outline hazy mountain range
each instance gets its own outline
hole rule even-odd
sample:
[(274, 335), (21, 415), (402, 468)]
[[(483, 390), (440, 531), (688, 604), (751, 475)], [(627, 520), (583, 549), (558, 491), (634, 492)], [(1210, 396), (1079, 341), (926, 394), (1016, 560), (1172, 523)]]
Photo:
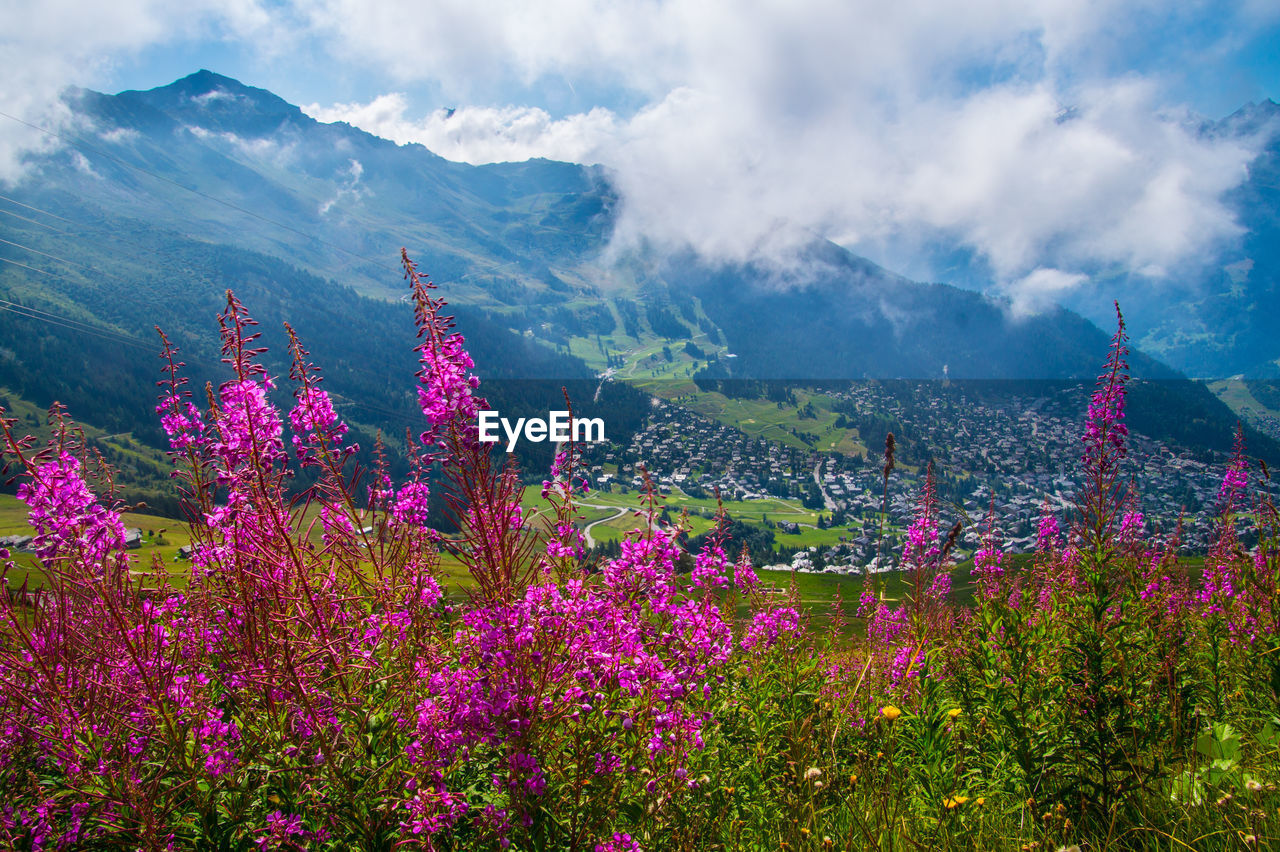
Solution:
[[(131, 423), (123, 410), (152, 396), (154, 325), (159, 323), (187, 351), (201, 379), (218, 377), (214, 315), (225, 288), (234, 288), (263, 320), (290, 319), (358, 411), (360, 422), (411, 418), (412, 332), (396, 258), (404, 245), (456, 303), (468, 307), (466, 326), (486, 376), (589, 379), (592, 371), (569, 351), (575, 340), (613, 351), (644, 340), (708, 335), (730, 359), (712, 356), (702, 375), (765, 378), (1094, 378), (1113, 326), (1093, 300), (1089, 312), (1102, 326), (1061, 307), (1020, 319), (974, 289), (909, 281), (826, 241), (816, 241), (787, 268), (717, 265), (642, 248), (617, 253), (609, 241), (620, 199), (603, 169), (542, 160), (477, 166), (448, 162), (418, 145), (399, 146), (346, 124), (321, 124), (269, 92), (203, 70), (162, 88), (109, 95), (77, 89), (66, 96), (77, 118), (56, 149), (29, 159), (27, 179), (5, 191), (0, 299), (47, 313), (5, 314), (0, 341), (0, 385), (29, 395), (98, 402), (101, 425)], [(1249, 234), (1185, 283), (1174, 301), (1125, 276), (1126, 312), (1142, 350), (1131, 358), (1136, 374), (1152, 378), (1276, 371), (1280, 340), (1272, 333), (1277, 299), (1277, 148), (1274, 140), (1232, 199)], [(1268, 103), (1231, 119), (1239, 126), (1273, 121), (1277, 105)], [(1203, 391), (1188, 392), (1211, 420), (1227, 417)], [(1234, 132), (1226, 122), (1204, 132)]]

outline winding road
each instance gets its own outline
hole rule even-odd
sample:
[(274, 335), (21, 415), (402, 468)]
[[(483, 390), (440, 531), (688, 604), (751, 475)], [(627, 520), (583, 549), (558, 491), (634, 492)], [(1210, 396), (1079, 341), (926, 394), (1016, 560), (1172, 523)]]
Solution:
[(628, 507), (619, 507), (608, 505), (593, 504), (584, 502), (577, 504), (581, 506), (600, 509), (617, 509), (614, 515), (596, 520), (586, 525), (583, 530), (585, 540), (587, 549), (591, 549), (596, 544), (591, 532), (593, 527), (599, 524), (615, 520), (621, 517), (632, 510)]

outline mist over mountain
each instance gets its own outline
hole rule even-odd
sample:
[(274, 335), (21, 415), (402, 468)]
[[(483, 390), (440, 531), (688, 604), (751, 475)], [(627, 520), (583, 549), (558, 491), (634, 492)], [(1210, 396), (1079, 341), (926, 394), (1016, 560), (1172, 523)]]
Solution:
[(1251, 378), (1280, 379), (1280, 208), (1280, 106), (1269, 100), (1243, 108), (1224, 120), (1206, 127), (1205, 133), (1259, 135), (1269, 140), (1257, 158), (1250, 164), (1246, 179), (1226, 197), (1242, 230), (1239, 238), (1200, 266), (1185, 270), (1173, 270), (1164, 281), (1139, 281), (1124, 275), (1118, 283), (1134, 294), (1135, 338), (1146, 350), (1191, 375), (1209, 377), (1240, 375)]
[[(48, 200), (61, 189), (62, 201), (168, 227), (197, 239), (261, 251), (379, 298), (400, 294), (393, 261), (403, 244), (448, 288), (451, 298), (520, 319), (538, 335), (579, 331), (542, 314), (547, 307), (567, 305), (572, 314), (615, 297), (663, 302), (690, 296), (707, 301), (709, 319), (719, 327), (738, 329), (746, 299), (773, 316), (803, 318), (817, 304), (837, 307), (821, 311), (830, 336), (856, 335), (874, 346), (830, 351), (825, 358), (747, 359), (766, 374), (934, 377), (945, 363), (973, 377), (1087, 377), (1095, 368), (1098, 331), (1059, 312), (1013, 322), (977, 294), (940, 286), (923, 287), (818, 240), (786, 271), (725, 264), (707, 269), (694, 258), (632, 250), (620, 267), (606, 256), (613, 212), (620, 202), (601, 169), (544, 161), (473, 166), (446, 161), (417, 145), (399, 146), (346, 125), (318, 123), (273, 94), (203, 70), (165, 87), (110, 96), (81, 90), (70, 98), (89, 128), (81, 141), (39, 163), (40, 178), (22, 186), (25, 197)], [(1024, 336), (1066, 344), (1014, 360), (997, 357), (1000, 342)], [(920, 346), (944, 347), (950, 354), (915, 351)]]
[[(475, 166), (447, 161), (419, 145), (398, 145), (342, 123), (322, 124), (273, 94), (203, 70), (161, 88), (108, 95), (77, 89), (66, 97), (78, 117), (77, 131), (57, 150), (28, 158), (26, 179), (6, 193), (26, 210), (25, 219), (5, 218), (12, 245), (1, 245), (0, 298), (79, 321), (104, 333), (150, 343), (150, 327), (158, 322), (202, 362), (216, 363), (213, 317), (224, 289), (232, 288), (268, 320), (291, 319), (352, 403), (366, 393), (361, 423), (376, 424), (378, 409), (410, 417), (411, 332), (397, 259), (401, 245), (439, 282), (450, 301), (467, 309), (464, 327), (486, 377), (588, 380), (592, 373), (580, 358), (584, 347), (607, 354), (656, 339), (679, 341), (703, 333), (724, 347), (701, 368), (703, 377), (804, 379), (943, 378), (1093, 380), (1104, 354), (1112, 320), (1101, 316), (1104, 329), (1063, 308), (1017, 317), (996, 301), (965, 288), (912, 282), (826, 241), (816, 240), (784, 267), (713, 263), (642, 246), (621, 251), (609, 241), (621, 204), (605, 169), (542, 160)], [(32, 319), (4, 324), (0, 386), (73, 388), (85, 365), (146, 356), (139, 348), (77, 360), (62, 328)], [(1275, 230), (1274, 147), (1238, 201), (1258, 214), (1260, 241), (1234, 267), (1242, 304), (1255, 280), (1275, 290), (1265, 235)], [(115, 384), (121, 396), (146, 397), (153, 362), (143, 370), (123, 369)], [(1147, 378), (1174, 379), (1179, 374), (1158, 361), (1135, 352), (1134, 371)], [(1142, 346), (1163, 354), (1176, 351), (1170, 336), (1144, 330)], [(1142, 308), (1124, 305), (1134, 328), (1157, 329)], [(1266, 327), (1262, 301), (1251, 327)]]
[[(1187, 375), (1207, 379), (1240, 376), (1252, 379), (1280, 379), (1280, 336), (1276, 318), (1280, 315), (1280, 104), (1266, 100), (1245, 106), (1220, 121), (1201, 121), (1196, 132), (1203, 138), (1253, 140), (1258, 151), (1239, 184), (1222, 198), (1237, 227), (1235, 237), (1217, 242), (1216, 249), (1175, 266), (1150, 269), (1104, 266), (1084, 267), (1078, 281), (1055, 295), (1064, 305), (1103, 326), (1110, 319), (1112, 299), (1118, 295), (1130, 324), (1137, 347)], [(941, 278), (975, 290), (992, 288), (995, 278), (990, 266), (975, 252), (940, 239), (923, 245), (927, 263)]]

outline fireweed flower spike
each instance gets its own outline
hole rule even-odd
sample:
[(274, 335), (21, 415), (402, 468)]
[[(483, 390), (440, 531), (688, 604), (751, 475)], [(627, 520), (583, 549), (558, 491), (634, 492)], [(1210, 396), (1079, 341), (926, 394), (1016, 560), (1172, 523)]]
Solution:
[(448, 539), (449, 548), (468, 570), (484, 599), (508, 601), (537, 574), (538, 566), (534, 556), (539, 537), (526, 534), (511, 523), (512, 507), (519, 505), (523, 490), (512, 459), (495, 463), (489, 444), (479, 442), (477, 412), (488, 407), (487, 401), (474, 395), (480, 380), (470, 372), (475, 364), (465, 349), (463, 336), (452, 331), (453, 319), (441, 313), (447, 302), (432, 295), (436, 288), (402, 249), (401, 260), (413, 299), (421, 368), (417, 374), (419, 403), (429, 426), (418, 438), (428, 450), (430, 460), (442, 462), (448, 482), (444, 500), (452, 520), (463, 530), (461, 537)]
[(1236, 514), (1242, 502), (1247, 483), (1247, 462), (1242, 429), (1237, 427), (1233, 453), (1217, 494), (1217, 518), (1215, 523), (1213, 544), (1207, 557), (1197, 597), (1205, 617), (1224, 616), (1232, 633), (1237, 634), (1246, 629), (1246, 611), (1251, 607), (1241, 570), (1240, 540), (1236, 525)]
[(402, 248), (401, 259), (415, 307), (415, 317), (420, 343), (416, 348), (420, 358), (418, 395), (421, 409), (430, 427), (420, 436), (424, 445), (438, 444), (444, 449), (446, 434), (459, 441), (477, 441), (477, 412), (488, 407), (486, 400), (474, 396), (473, 392), (479, 385), (479, 379), (469, 371), (475, 368), (474, 362), (464, 347), (465, 339), (453, 330), (453, 318), (441, 313), (447, 302), (431, 295), (436, 287), (428, 278), (419, 273), (415, 264)]
[[(939, 846), (949, 825), (983, 832), (959, 781), (982, 780), (974, 805), (1048, 818), (1034, 800), (1073, 803), (1071, 836), (1106, 837), (1119, 813), (1145, 811), (1184, 767), (1126, 757), (1181, 754), (1200, 732), (1175, 726), (1271, 714), (1276, 694), (1259, 660), (1276, 653), (1275, 506), (1251, 506), (1258, 545), (1234, 529), (1247, 489), (1242, 444), (1224, 477), (1213, 550), (1200, 577), (1178, 561), (1179, 537), (1159, 542), (1119, 483), (1124, 447), (1123, 323), (1092, 402), (1082, 461), (1090, 481), (1066, 540), (1046, 503), (1032, 572), (1004, 572), (996, 513), (990, 511), (975, 559), (976, 606), (966, 610), (947, 598), (948, 558), (931, 471), (902, 534), (908, 588), (896, 597), (865, 584), (858, 609), (867, 629), (854, 645), (817, 641), (797, 599), (785, 600), (745, 555), (728, 563), (742, 543), (718, 534), (697, 554), (683, 550), (687, 526), (656, 524), (661, 508), (652, 490), (641, 523), (610, 555), (584, 555), (576, 508), (585, 461), (566, 446), (546, 479), (551, 512), (522, 505), (520, 479), (473, 438), (477, 383), (466, 351), (431, 288), (402, 255), (415, 298), (425, 441), (407, 435), (407, 476), (378, 440), (373, 471), (362, 471), (342, 442), (345, 429), (301, 343), (290, 337), (292, 409), (280, 416), (247, 310), (230, 293), (221, 320), (226, 380), (197, 405), (167, 344), (158, 411), (176, 465), (196, 554), (177, 584), (163, 570), (142, 578), (124, 555), (121, 506), (91, 478), (92, 456), (54, 410), (53, 436), (42, 453), (0, 416), (2, 451), (37, 534), (35, 579), (0, 596), (0, 847), (20, 849), (495, 849), (647, 849), (758, 846), (805, 836), (833, 848), (851, 813), (893, 812), (874, 832), (908, 833), (904, 845)], [(439, 547), (449, 547), (474, 580), (447, 596), (439, 572)], [(917, 771), (927, 735), (929, 791), (898, 797), (900, 782)], [(440, 497), (457, 531), (431, 530)], [(26, 563), (0, 552), (7, 579)], [(1245, 790), (1261, 804), (1271, 784)], [(895, 447), (886, 441), (886, 481)], [(797, 791), (814, 806), (797, 810)]]
[[(334, 460), (329, 453), (338, 449), (349, 427), (340, 420), (326, 391), (320, 387), (322, 377), (319, 370), (307, 360), (309, 353), (303, 348), (292, 327), (285, 323), (293, 361), (289, 377), (298, 385), (294, 391), (295, 403), (288, 416), (293, 433), (292, 441), (295, 453), (304, 466), (327, 465), (332, 473)], [(349, 455), (358, 451), (358, 446), (352, 445), (341, 450), (343, 454)]]
[(1086, 483), (1078, 498), (1079, 508), (1076, 532), (1085, 553), (1096, 566), (1101, 565), (1109, 554), (1115, 525), (1123, 505), (1124, 493), (1120, 483), (1121, 464), (1127, 455), (1125, 414), (1126, 386), (1129, 381), (1125, 324), (1116, 302), (1117, 329), (1113, 337), (1103, 372), (1099, 377), (1089, 405), (1083, 441), (1082, 468)]
[(1005, 571), (1002, 562), (1003, 556), (1000, 533), (995, 514), (994, 496), (989, 507), (981, 548), (974, 554), (973, 576), (978, 582), (980, 596), (985, 599), (993, 599), (1000, 594), (1004, 584)]

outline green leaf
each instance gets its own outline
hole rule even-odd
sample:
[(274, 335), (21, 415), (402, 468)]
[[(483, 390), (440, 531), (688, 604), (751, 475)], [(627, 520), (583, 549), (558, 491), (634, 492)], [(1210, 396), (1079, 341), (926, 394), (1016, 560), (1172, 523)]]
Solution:
[(1196, 741), (1196, 748), (1203, 756), (1216, 760), (1222, 759), (1231, 761), (1235, 761), (1238, 757), (1240, 748), (1240, 738), (1228, 723), (1214, 723), (1211, 730), (1200, 735)]

